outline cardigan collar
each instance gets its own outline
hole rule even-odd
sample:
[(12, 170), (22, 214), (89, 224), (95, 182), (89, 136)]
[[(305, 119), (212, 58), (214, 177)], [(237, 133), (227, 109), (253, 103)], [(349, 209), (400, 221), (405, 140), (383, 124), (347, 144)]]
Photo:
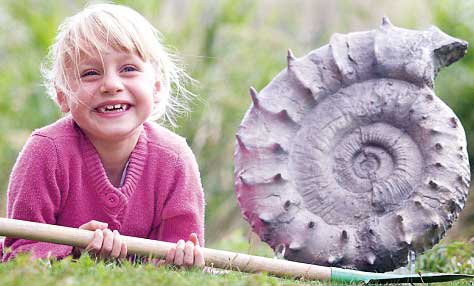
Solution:
[(120, 211), (126, 206), (129, 198), (136, 189), (138, 181), (142, 175), (146, 163), (147, 153), (147, 138), (145, 128), (142, 128), (136, 145), (130, 154), (127, 172), (124, 183), (121, 187), (116, 187), (111, 183), (106, 174), (106, 172), (99, 155), (95, 147), (85, 134), (81, 131), (81, 146), (83, 153), (83, 159), (87, 168), (88, 175), (92, 182), (95, 189), (103, 203), (107, 212), (113, 215), (118, 215)]

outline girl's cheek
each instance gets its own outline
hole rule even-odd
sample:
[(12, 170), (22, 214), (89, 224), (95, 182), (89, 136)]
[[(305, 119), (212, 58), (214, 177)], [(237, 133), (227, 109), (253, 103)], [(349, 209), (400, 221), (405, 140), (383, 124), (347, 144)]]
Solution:
[(92, 97), (95, 91), (99, 88), (97, 84), (85, 83), (79, 88), (79, 89), (77, 93), (79, 97), (84, 98), (84, 99), (87, 98)]

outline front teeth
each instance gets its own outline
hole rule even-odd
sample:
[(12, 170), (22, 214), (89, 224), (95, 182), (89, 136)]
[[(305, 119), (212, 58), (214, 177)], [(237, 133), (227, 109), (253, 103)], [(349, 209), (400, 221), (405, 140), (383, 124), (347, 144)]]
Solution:
[(113, 105), (107, 105), (99, 108), (98, 110), (103, 113), (118, 112), (124, 111), (127, 109), (128, 105), (126, 104), (117, 104)]

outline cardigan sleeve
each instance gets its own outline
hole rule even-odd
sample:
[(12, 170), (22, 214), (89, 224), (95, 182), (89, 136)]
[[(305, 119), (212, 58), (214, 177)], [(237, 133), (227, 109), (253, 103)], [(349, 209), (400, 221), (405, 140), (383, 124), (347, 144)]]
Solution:
[[(10, 178), (7, 199), (7, 214), (9, 218), (51, 224), (56, 224), (56, 219), (61, 203), (61, 190), (59, 182), (62, 174), (60, 169), (57, 151), (53, 140), (49, 138), (39, 135), (32, 135), (24, 147), (17, 160), (13, 168)], [(7, 261), (13, 258), (20, 252), (31, 252), (34, 258), (45, 258), (54, 257), (60, 259), (72, 253), (72, 247), (63, 245), (19, 239), (5, 238), (4, 245), (3, 261)]]
[(201, 246), (204, 246), (204, 195), (202, 187), (197, 163), (193, 153), (186, 144), (176, 161), (173, 183), (168, 192), (161, 214), (161, 220), (157, 230), (152, 235), (152, 239), (156, 239), (176, 243), (179, 239), (188, 240), (190, 234), (194, 232), (198, 237)]

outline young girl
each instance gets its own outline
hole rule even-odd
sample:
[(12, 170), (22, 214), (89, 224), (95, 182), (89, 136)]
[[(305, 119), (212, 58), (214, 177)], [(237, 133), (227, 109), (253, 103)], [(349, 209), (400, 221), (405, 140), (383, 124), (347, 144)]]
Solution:
[[(179, 82), (184, 74), (173, 62), (160, 43), (158, 31), (142, 16), (130, 8), (112, 4), (100, 4), (90, 6), (64, 21), (50, 50), (50, 65), (44, 69), (46, 82), (50, 94), (67, 116), (48, 126), (34, 131), (19, 156), (11, 174), (8, 192), (8, 217), (18, 219), (85, 229), (94, 231), (94, 237), (85, 250), (104, 258), (124, 258), (127, 254), (127, 245), (120, 239), (120, 234), (177, 243), (175, 248), (169, 251), (165, 261), (177, 265), (204, 266), (203, 244), (204, 202), (198, 169), (194, 156), (184, 139), (149, 120), (165, 116), (180, 107), (175, 97), (170, 96), (172, 85), (180, 93), (186, 95), (186, 91)], [(18, 239), (6, 238), (3, 245), (11, 250), (3, 254), (3, 261), (8, 261), (21, 252), (30, 252), (37, 258), (53, 257), (59, 259), (69, 255), (79, 255), (81, 250), (68, 246)]]

